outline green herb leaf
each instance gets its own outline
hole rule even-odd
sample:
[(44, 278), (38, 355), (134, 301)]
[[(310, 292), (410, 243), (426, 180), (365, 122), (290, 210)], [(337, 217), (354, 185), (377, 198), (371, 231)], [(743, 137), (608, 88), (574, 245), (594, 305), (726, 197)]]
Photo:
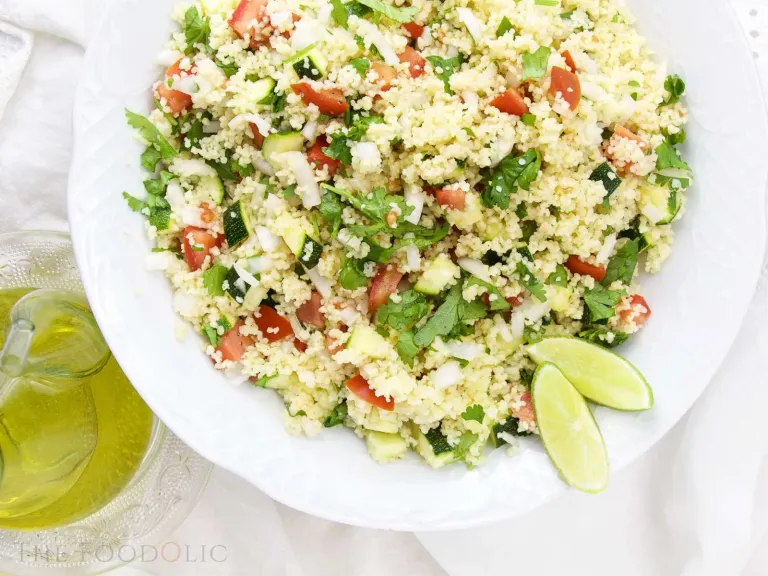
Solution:
[(362, 76), (365, 77), (366, 74), (370, 67), (370, 61), (365, 58), (355, 58), (348, 63)]
[(344, 3), (340, 0), (331, 0), (331, 4), (332, 8), (331, 15), (332, 19), (337, 25), (341, 26), (346, 29), (348, 28), (348, 13), (347, 8)]
[(225, 293), (222, 287), (224, 281), (229, 273), (229, 269), (219, 264), (215, 264), (210, 268), (204, 271), (202, 277), (203, 283), (209, 294), (216, 296), (224, 296)]
[(535, 5), (541, 6), (552, 7), (559, 6), (559, 0), (535, 0)]
[(620, 281), (626, 284), (630, 284), (632, 280), (637, 263), (639, 251), (639, 244), (637, 240), (632, 240), (625, 243), (622, 247), (617, 250), (615, 255), (611, 259), (608, 264), (605, 277), (602, 282), (603, 286), (607, 286), (616, 281)]
[(551, 50), (549, 47), (542, 46), (534, 52), (522, 55), (523, 67), (523, 72), (522, 81), (529, 79), (537, 79), (542, 78), (546, 75), (548, 68), (548, 62)]
[(487, 207), (498, 206), (503, 209), (509, 208), (510, 202), (510, 196), (516, 192), (518, 187), (528, 190), (531, 184), (538, 176), (541, 164), (541, 155), (537, 150), (531, 149), (521, 155), (517, 156), (511, 154), (505, 158), (492, 170), (489, 178), (485, 185), (482, 195), (483, 204)]
[(400, 302), (390, 300), (385, 304), (379, 307), (376, 314), (376, 320), (377, 324), (385, 324), (400, 332), (406, 331), (412, 327), (428, 313), (430, 308), (424, 295), (414, 290), (408, 290), (399, 294)]
[(550, 285), (562, 287), (566, 287), (568, 284), (568, 276), (566, 268), (560, 264), (558, 264), (554, 272), (549, 275), (547, 282)]
[(375, 12), (380, 14), (398, 23), (408, 23), (412, 22), (414, 17), (419, 11), (419, 7), (398, 7), (384, 3), (380, 0), (357, 0), (358, 3), (368, 7)]
[(230, 63), (226, 63), (219, 61), (221, 60), (216, 60), (216, 64), (224, 73), (229, 79), (236, 74), (239, 70), (239, 66), (234, 62)]
[(339, 229), (341, 225), (343, 208), (339, 197), (335, 194), (328, 192), (321, 197), (321, 203), (319, 207), (319, 210), (324, 220), (331, 228), (331, 236), (334, 237), (338, 234)]
[(331, 141), (328, 147), (324, 147), (322, 150), (325, 155), (331, 158), (336, 159), (346, 165), (352, 165), (352, 158), (351, 151), (346, 138), (341, 132), (333, 134), (330, 134)]
[(459, 307), (460, 303), (463, 299), (462, 294), (462, 283), (458, 282), (452, 287), (444, 301), (424, 326), (417, 331), (414, 337), (414, 343), (419, 346), (429, 346), (439, 336), (445, 336), (450, 334), (459, 321)]
[(543, 285), (523, 262), (518, 262), (516, 266), (516, 271), (518, 275), (520, 283), (531, 292), (531, 294), (541, 302), (546, 302), (547, 300), (546, 293)]
[(527, 126), (532, 127), (535, 125), (536, 120), (536, 116), (532, 114), (528, 113), (525, 113), (521, 118), (522, 123)]
[[(130, 126), (137, 130), (141, 137), (156, 148), (162, 159), (167, 160), (173, 159), (177, 155), (177, 151), (165, 138), (148, 118), (134, 113), (126, 109), (125, 112)], [(142, 156), (142, 164), (146, 158)]]
[(218, 332), (216, 328), (210, 325), (205, 325), (202, 329), (202, 333), (208, 340), (212, 346), (217, 347), (221, 344), (221, 337)]
[(663, 170), (667, 168), (673, 168), (691, 171), (690, 166), (682, 160), (678, 152), (668, 138), (656, 149), (657, 159), (656, 170)]
[(674, 133), (670, 133), (666, 127), (662, 132), (666, 139), (672, 146), (676, 146), (685, 142), (686, 138), (686, 131), (683, 129), (679, 129), (679, 131)]
[(346, 259), (339, 273), (339, 281), (342, 287), (348, 290), (354, 290), (368, 285), (369, 281), (364, 272), (364, 263), (362, 260), (350, 259)]
[(203, 19), (195, 6), (191, 6), (185, 14), (185, 21), (184, 26), (185, 38), (187, 46), (185, 53), (189, 55), (196, 52), (195, 44), (204, 44), (207, 48), (209, 36), (211, 31), (209, 18)]
[[(489, 308), (493, 311), (507, 311), (511, 309), (511, 305), (505, 299), (497, 288), (491, 284), (474, 276), (470, 276), (466, 282), (466, 286), (469, 287), (476, 285), (485, 287), (489, 296)], [(490, 297), (495, 295), (495, 298)]]
[(577, 337), (592, 343), (608, 348), (614, 348), (625, 342), (629, 337), (629, 335), (620, 331), (611, 330), (604, 326), (596, 325), (587, 327), (577, 334)]
[(459, 442), (454, 450), (457, 459), (464, 459), (469, 450), (479, 437), (476, 433), (464, 432), (460, 437)]
[(398, 340), (396, 344), (396, 350), (402, 362), (410, 367), (413, 367), (415, 357), (418, 355), (420, 349), (414, 342), (414, 333), (411, 331), (407, 331), (402, 333), (398, 336)]
[(284, 109), (287, 102), (287, 94), (284, 92), (280, 93), (274, 93), (271, 106), (274, 113), (280, 113)]
[(330, 428), (341, 425), (345, 422), (348, 412), (346, 401), (343, 401), (335, 406), (330, 415), (326, 417), (323, 423), (325, 428)]
[(665, 90), (669, 93), (669, 97), (664, 100), (661, 106), (671, 105), (677, 103), (684, 94), (686, 87), (685, 83), (680, 76), (675, 74), (676, 75), (669, 75), (666, 79), (664, 85)]
[(601, 284), (596, 284), (593, 289), (585, 291), (584, 296), (585, 303), (590, 313), (590, 320), (594, 322), (611, 318), (615, 315), (615, 307), (626, 293), (626, 290), (607, 290)]
[(463, 57), (458, 55), (450, 58), (442, 58), (438, 56), (428, 56), (427, 59), (434, 67), (436, 76), (444, 82), (446, 92), (453, 95), (454, 93), (450, 85), (450, 78), (461, 66), (463, 62)]
[(149, 172), (155, 172), (158, 164), (162, 158), (161, 154), (155, 147), (149, 146), (141, 156), (141, 164), (143, 168)]
[(476, 405), (469, 406), (461, 415), (464, 420), (473, 420), (482, 423), (484, 418), (485, 414), (483, 407), (478, 404), (474, 404)]
[(148, 208), (145, 202), (131, 195), (124, 191), (122, 195), (127, 202), (130, 209), (135, 212), (141, 213), (144, 208)]
[(165, 230), (169, 227), (171, 216), (171, 209), (163, 208), (161, 209), (151, 209), (148, 220), (151, 226), (155, 227), (159, 231)]
[(509, 19), (505, 15), (501, 21), (497, 29), (496, 33), (496, 37), (499, 38), (501, 37), (513, 29), (512, 25)]
[(144, 181), (144, 186), (147, 192), (151, 195), (164, 196), (169, 182), (174, 178), (174, 175), (166, 171), (162, 171), (158, 178), (148, 180)]
[(562, 13), (561, 14), (561, 18), (565, 20), (570, 20), (572, 17), (575, 11), (576, 10), (570, 10), (570, 11)]

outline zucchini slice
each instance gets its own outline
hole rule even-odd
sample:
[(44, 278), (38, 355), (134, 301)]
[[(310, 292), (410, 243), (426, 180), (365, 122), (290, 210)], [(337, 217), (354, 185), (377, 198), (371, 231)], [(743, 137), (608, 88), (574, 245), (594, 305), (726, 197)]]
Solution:
[(658, 225), (671, 223), (675, 218), (680, 210), (682, 205), (682, 200), (676, 189), (646, 184), (640, 188), (640, 209), (642, 214), (651, 222)]
[(215, 205), (221, 205), (223, 201), (225, 193), (225, 187), (220, 177), (216, 176), (205, 176), (200, 178), (198, 185), (198, 190), (205, 196), (210, 198)]
[(302, 134), (298, 132), (288, 132), (284, 133), (272, 134), (266, 137), (263, 143), (262, 150), (264, 157), (273, 168), (279, 169), (280, 165), (276, 162), (275, 155), (291, 151), (302, 151), (304, 146), (304, 138)]
[(319, 242), (308, 236), (307, 236), (300, 254), (297, 254), (297, 257), (305, 269), (309, 270), (317, 266), (323, 252), (323, 247)]
[(443, 291), (456, 276), (459, 271), (459, 267), (445, 254), (440, 254), (429, 264), (413, 288), (418, 292), (430, 295), (436, 295)]
[(593, 171), (589, 178), (590, 181), (601, 182), (606, 192), (606, 197), (608, 197), (616, 191), (622, 182), (615, 172), (607, 162), (604, 162)]
[(325, 75), (328, 68), (328, 62), (314, 43), (297, 53), (285, 62), (292, 66), (299, 78), (308, 78), (312, 80), (321, 80)]
[(237, 302), (242, 304), (248, 291), (249, 286), (239, 275), (233, 266), (229, 271), (226, 277), (223, 285), (227, 293)]
[(276, 85), (276, 81), (271, 78), (262, 78), (251, 82), (252, 85), (249, 92), (249, 96), (253, 99), (255, 105), (270, 105), (272, 102), (274, 89)]
[(244, 242), (250, 237), (251, 229), (250, 217), (246, 209), (239, 200), (224, 211), (223, 220), (223, 226), (226, 239), (230, 248), (235, 248)]

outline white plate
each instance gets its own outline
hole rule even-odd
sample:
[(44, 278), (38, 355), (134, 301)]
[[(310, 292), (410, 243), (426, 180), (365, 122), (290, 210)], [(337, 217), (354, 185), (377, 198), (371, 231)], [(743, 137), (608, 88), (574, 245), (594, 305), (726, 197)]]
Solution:
[[(195, 336), (176, 343), (169, 286), (160, 273), (148, 273), (142, 264), (149, 247), (140, 218), (128, 210), (120, 192), (141, 189), (140, 150), (124, 120), (123, 107), (146, 112), (151, 106), (149, 87), (161, 72), (152, 62), (173, 25), (166, 19), (174, 0), (119, 1), (89, 47), (75, 114), (76, 145), (69, 190), (69, 214), (78, 261), (91, 306), (118, 361), (147, 402), (176, 434), (210, 460), (244, 477), (279, 501), (303, 511), (342, 522), (380, 528), (419, 530), (459, 528), (502, 519), (531, 510), (565, 489), (538, 443), (526, 442), (515, 458), (495, 450), (486, 466), (470, 471), (459, 465), (435, 471), (414, 459), (388, 466), (379, 466), (368, 457), (364, 444), (347, 430), (331, 429), (317, 439), (293, 438), (283, 428), (280, 399), (272, 392), (247, 386), (233, 387), (215, 373)], [(663, 435), (700, 395), (732, 344), (755, 287), (763, 251), (768, 127), (752, 58), (735, 19), (723, 0), (708, 0), (705, 11), (697, 0), (637, 0), (630, 2), (651, 45), (687, 80), (691, 118), (686, 156), (698, 176), (683, 221), (677, 224), (676, 248), (661, 275), (648, 279), (643, 291), (654, 310), (653, 320), (624, 352), (644, 372), (655, 389), (656, 407), (646, 414), (628, 414), (597, 410), (614, 471), (636, 458)]]

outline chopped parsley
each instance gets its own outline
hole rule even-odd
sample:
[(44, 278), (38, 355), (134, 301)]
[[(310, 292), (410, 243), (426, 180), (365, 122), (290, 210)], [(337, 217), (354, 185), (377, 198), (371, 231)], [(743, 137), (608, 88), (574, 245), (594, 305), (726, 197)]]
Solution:
[(508, 31), (513, 31), (513, 27), (509, 19), (505, 15), (501, 21), (497, 29), (496, 33), (496, 37), (499, 38), (506, 34)]
[(208, 42), (211, 30), (209, 17), (203, 19), (194, 5), (186, 11), (184, 21), (184, 30), (187, 47), (184, 54), (191, 55), (197, 51), (195, 45), (199, 44), (204, 45), (206, 50), (208, 49)]
[(482, 423), (485, 415), (483, 407), (478, 404), (474, 404), (476, 405), (469, 406), (461, 415), (463, 419), (468, 421), (473, 420)]
[(427, 60), (432, 64), (435, 69), (435, 75), (443, 81), (447, 93), (454, 94), (454, 93), (450, 85), (450, 77), (460, 68), (463, 63), (463, 58), (461, 54), (450, 58), (442, 58), (438, 56), (428, 56)]
[(364, 272), (364, 261), (350, 258), (346, 259), (339, 273), (339, 282), (344, 289), (350, 290), (354, 290), (368, 285), (369, 281)]
[(518, 187), (528, 191), (532, 182), (537, 179), (541, 164), (541, 155), (537, 150), (531, 149), (521, 155), (516, 156), (511, 154), (505, 158), (490, 172), (490, 176), (486, 182), (482, 194), (483, 204), (488, 207), (498, 206), (503, 209), (509, 208), (510, 202), (510, 196), (516, 192)]
[(325, 428), (331, 428), (343, 424), (346, 419), (348, 412), (346, 401), (343, 401), (335, 406), (331, 413), (325, 419), (323, 423)]
[(149, 119), (143, 116), (134, 113), (126, 109), (125, 112), (129, 125), (138, 131), (139, 135), (153, 147), (159, 155), (152, 153), (145, 158), (146, 152), (142, 157), (142, 163), (146, 169), (145, 161), (156, 159), (152, 168), (150, 171), (154, 171), (157, 163), (160, 159), (167, 160), (173, 159), (178, 153), (176, 149), (170, 144)]
[(326, 223), (331, 229), (331, 236), (334, 237), (338, 234), (339, 229), (341, 225), (342, 217), (343, 207), (339, 198), (336, 194), (327, 191), (321, 198), (321, 202), (319, 209), (321, 215)]
[(402, 24), (412, 22), (414, 17), (418, 13), (419, 8), (414, 6), (408, 7), (397, 7), (385, 3), (380, 0), (357, 0), (358, 3), (369, 8), (375, 12), (384, 16), (394, 21)]
[(413, 367), (415, 357), (418, 355), (420, 349), (414, 342), (414, 333), (411, 331), (401, 332), (396, 343), (396, 350), (401, 360), (408, 366)]
[(594, 288), (586, 290), (584, 294), (584, 300), (589, 312), (589, 321), (594, 322), (609, 319), (615, 315), (615, 308), (622, 298), (626, 294), (626, 290), (608, 290), (599, 284), (595, 284)]
[(387, 325), (399, 332), (405, 331), (411, 328), (429, 312), (430, 306), (427, 302), (424, 295), (411, 289), (400, 293), (398, 303), (390, 299), (387, 303), (379, 307), (376, 314), (376, 323)]
[(585, 328), (577, 334), (578, 338), (588, 341), (588, 342), (602, 346), (606, 348), (614, 348), (625, 342), (629, 337), (629, 335), (620, 331), (611, 330), (604, 326), (598, 325), (592, 325)]
[(470, 276), (466, 282), (466, 286), (469, 287), (476, 285), (485, 287), (488, 295), (489, 309), (493, 311), (507, 311), (511, 309), (511, 305), (505, 299), (497, 288), (491, 284), (474, 276)]
[(665, 99), (661, 105), (662, 106), (672, 105), (678, 102), (684, 94), (686, 87), (685, 83), (680, 76), (675, 74), (676, 75), (669, 75), (664, 82), (664, 88), (669, 93), (669, 97)]
[(632, 281), (637, 263), (639, 251), (639, 244), (638, 240), (630, 240), (618, 249), (608, 264), (605, 277), (602, 282), (603, 286), (608, 286), (617, 280), (629, 285)]
[(568, 284), (568, 276), (566, 268), (562, 265), (558, 264), (554, 272), (549, 275), (547, 282), (550, 285), (562, 287), (566, 287)]
[(370, 67), (370, 61), (365, 58), (355, 58), (349, 62), (349, 65), (353, 67), (361, 76), (365, 76)]
[(533, 296), (541, 302), (546, 302), (547, 300), (546, 293), (543, 285), (522, 261), (517, 263), (516, 270), (520, 282), (524, 287), (530, 291)]
[(215, 264), (210, 268), (204, 271), (202, 276), (203, 284), (208, 291), (209, 294), (216, 296), (222, 296), (226, 295), (222, 286), (229, 272), (229, 269), (219, 264)]

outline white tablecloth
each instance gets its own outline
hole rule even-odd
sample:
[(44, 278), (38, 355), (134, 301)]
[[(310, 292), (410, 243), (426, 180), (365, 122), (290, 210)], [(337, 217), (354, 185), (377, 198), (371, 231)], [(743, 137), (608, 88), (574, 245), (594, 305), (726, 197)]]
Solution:
[[(225, 545), (227, 561), (152, 563), (121, 569), (118, 574), (152, 573), (173, 576), (263, 575), (456, 576), (491, 572), (604, 576), (765, 576), (768, 572), (768, 471), (764, 467), (768, 443), (768, 387), (765, 382), (768, 371), (768, 273), (764, 269), (763, 281), (744, 329), (717, 378), (689, 414), (661, 442), (631, 466), (612, 477), (609, 489), (597, 497), (571, 492), (529, 515), (493, 527), (448, 533), (411, 535), (353, 528), (310, 517), (281, 506), (233, 475), (217, 469), (195, 512), (169, 540), (195, 547)], [(0, 232), (24, 229), (67, 229), (65, 205), (66, 181), (71, 145), (71, 110), (84, 47), (106, 4), (101, 0), (0, 0)], [(752, 47), (764, 86), (768, 89), (768, 2), (764, 0), (731, 0)]]

